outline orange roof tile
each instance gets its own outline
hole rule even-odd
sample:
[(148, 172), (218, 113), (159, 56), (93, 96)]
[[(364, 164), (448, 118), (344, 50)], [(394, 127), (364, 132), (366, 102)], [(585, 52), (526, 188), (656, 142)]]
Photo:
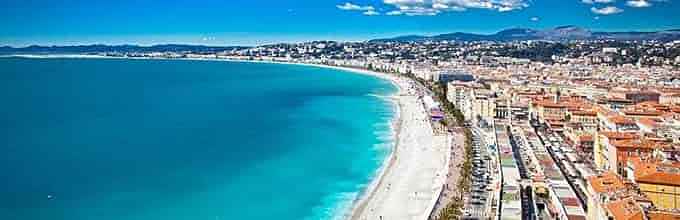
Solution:
[(622, 148), (624, 147), (629, 148), (650, 149), (662, 148), (663, 147), (660, 143), (653, 141), (649, 140), (629, 139), (626, 139), (622, 140), (612, 140), (610, 141), (611, 145), (612, 145), (618, 148)]
[(661, 164), (657, 161), (643, 161), (638, 157), (630, 157), (629, 160), (632, 164), (634, 169), (634, 175), (637, 182), (675, 186), (680, 186), (680, 173), (673, 173), (661, 171), (659, 168), (661, 166), (669, 166), (676, 167), (676, 165), (674, 164), (667, 165)]
[(656, 95), (660, 94), (658, 92), (650, 91), (628, 91), (630, 92), (626, 92), (626, 94), (633, 95)]
[(648, 213), (648, 218), (651, 220), (680, 220), (680, 213), (667, 212), (657, 211), (652, 211)]
[(625, 186), (622, 179), (616, 174), (610, 171), (599, 175), (588, 177), (588, 182), (593, 190), (599, 193), (603, 193), (625, 189)]
[(659, 111), (655, 110), (647, 109), (635, 109), (633, 110), (626, 110), (622, 111), (628, 116), (628, 115), (633, 116), (633, 115), (638, 116), (661, 116), (663, 113)]
[(680, 174), (676, 173), (671, 173), (665, 172), (657, 171), (647, 175), (635, 178), (637, 182), (655, 184), (665, 185), (672, 186), (680, 186)]
[(660, 104), (656, 101), (643, 101), (645, 102), (641, 102), (637, 104), (635, 105), (637, 106), (652, 106)]
[(593, 140), (593, 136), (591, 135), (583, 135), (579, 136), (579, 141), (582, 142), (592, 142)]
[(634, 139), (639, 138), (639, 135), (636, 134), (638, 133), (626, 132), (606, 131), (602, 131), (598, 133), (608, 138), (609, 139), (616, 139), (614, 140), (623, 139)]
[(644, 125), (648, 127), (654, 128), (658, 127), (658, 123), (661, 121), (648, 118), (642, 118), (638, 120), (638, 123)]
[(609, 97), (608, 99), (607, 97), (607, 101), (620, 102), (632, 103), (632, 101), (624, 98)]
[(608, 120), (616, 124), (634, 124), (634, 121), (631, 119), (623, 116), (617, 115), (615, 116), (609, 117)]
[(548, 118), (547, 120), (546, 118), (546, 124), (551, 128), (559, 128), (564, 127), (565, 123), (560, 120)]
[(680, 113), (680, 107), (675, 106), (671, 108), (671, 111), (675, 113)]
[(573, 110), (572, 115), (587, 116), (597, 116), (597, 112), (593, 111), (574, 111)]
[(613, 218), (615, 220), (644, 220), (644, 213), (640, 205), (635, 202), (631, 197), (626, 199), (620, 200), (608, 203), (606, 207), (609, 213)]
[(540, 100), (535, 102), (535, 104), (539, 106), (543, 106), (545, 108), (563, 108), (567, 107), (563, 104), (561, 103), (556, 103), (552, 101), (546, 100)]
[(663, 88), (656, 89), (660, 92), (669, 93), (680, 93), (680, 88), (668, 87), (665, 87)]

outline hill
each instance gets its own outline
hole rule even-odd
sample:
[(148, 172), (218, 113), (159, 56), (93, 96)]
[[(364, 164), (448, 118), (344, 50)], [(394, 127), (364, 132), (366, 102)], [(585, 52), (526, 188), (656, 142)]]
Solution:
[(376, 39), (368, 42), (410, 42), (433, 41), (511, 41), (534, 40), (559, 41), (582, 40), (595, 40), (600, 39), (623, 40), (648, 40), (669, 41), (680, 40), (680, 29), (667, 30), (652, 32), (594, 32), (584, 28), (569, 25), (571, 26), (562, 26), (549, 29), (539, 30), (523, 28), (515, 28), (503, 30), (493, 34), (479, 34), (459, 32), (430, 36), (413, 35), (382, 39)]

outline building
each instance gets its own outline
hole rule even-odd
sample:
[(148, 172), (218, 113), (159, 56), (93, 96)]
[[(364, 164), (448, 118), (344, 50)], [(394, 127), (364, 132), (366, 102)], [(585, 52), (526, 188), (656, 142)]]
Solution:
[(652, 210), (647, 213), (648, 220), (680, 220), (680, 212), (663, 211), (657, 210)]
[(473, 89), (474, 99), (472, 109), (473, 113), (473, 117), (480, 117), (486, 119), (491, 119), (495, 117), (496, 109), (495, 111), (496, 106), (495, 95), (491, 90), (483, 89)]
[(605, 171), (610, 170), (617, 170), (616, 161), (616, 148), (611, 144), (615, 141), (628, 140), (638, 139), (638, 135), (634, 133), (615, 132), (607, 131), (597, 132), (593, 148), (593, 155), (595, 168)]
[(539, 100), (532, 102), (534, 108), (534, 112), (537, 117), (542, 121), (562, 121), (565, 119), (567, 111), (566, 105), (560, 103), (559, 99), (556, 98), (555, 100)]
[(597, 112), (593, 111), (586, 110), (582, 111), (570, 111), (568, 115), (569, 119), (569, 122), (574, 123), (579, 123), (583, 126), (584, 130), (590, 131), (592, 132), (597, 130), (598, 126), (598, 121)]
[(659, 99), (660, 95), (658, 92), (650, 91), (629, 91), (631, 92), (626, 92), (624, 98), (631, 101), (636, 104), (638, 103), (650, 101), (655, 102), (659, 102)]
[(628, 174), (628, 178), (638, 184), (641, 192), (648, 197), (656, 208), (667, 210), (674, 210), (680, 212), (680, 163), (663, 163), (657, 160), (650, 159), (646, 160), (641, 159), (641, 157), (632, 157), (628, 162), (626, 170)]
[(466, 83), (458, 82), (447, 83), (447, 98), (456, 108), (460, 110), (467, 119), (479, 117), (492, 118), (495, 116), (495, 94), (490, 90), (485, 89), (479, 84), (470, 82)]
[(606, 218), (600, 218), (600, 219), (623, 220), (645, 220), (645, 213), (641, 206), (635, 200), (631, 198), (626, 198), (628, 199), (624, 199), (608, 203), (606, 206)]
[(659, 98), (659, 103), (664, 104), (680, 104), (680, 92), (676, 92), (670, 93), (672, 92), (668, 92), (666, 93), (661, 93), (660, 97)]
[(607, 214), (606, 209), (603, 205), (608, 203), (612, 200), (617, 199), (617, 195), (626, 190), (626, 187), (621, 177), (613, 172), (605, 172), (602, 174), (587, 178), (587, 203), (588, 211), (587, 213), (588, 219), (606, 219)]
[(461, 71), (456, 71), (454, 72), (442, 72), (438, 74), (437, 79), (439, 82), (446, 83), (455, 81), (466, 82), (470, 82), (475, 81), (475, 80), (474, 76), (468, 73), (465, 73)]
[(463, 84), (457, 84), (449, 83), (447, 86), (447, 98), (452, 104), (453, 102), (454, 107), (461, 111), (465, 118), (471, 118), (472, 108), (472, 88), (467, 85)]
[(600, 128), (603, 130), (609, 131), (624, 132), (637, 132), (639, 129), (636, 122), (630, 118), (624, 116), (618, 115), (613, 115), (600, 120)]

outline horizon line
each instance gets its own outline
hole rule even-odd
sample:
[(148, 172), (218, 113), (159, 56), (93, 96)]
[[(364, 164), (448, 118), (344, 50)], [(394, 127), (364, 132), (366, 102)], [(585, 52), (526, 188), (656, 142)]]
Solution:
[(598, 30), (576, 25), (558, 25), (553, 27), (541, 28), (534, 28), (519, 26), (514, 26), (498, 29), (492, 32), (476, 31), (453, 31), (426, 33), (408, 33), (394, 34), (390, 36), (382, 37), (376, 37), (359, 40), (342, 40), (338, 39), (332, 40), (324, 39), (280, 41), (275, 41), (251, 44), (246, 43), (244, 44), (218, 44), (210, 43), (202, 44), (198, 42), (193, 42), (189, 41), (185, 42), (161, 42), (145, 44), (143, 43), (131, 43), (127, 42), (123, 43), (76, 43), (72, 44), (44, 43), (45, 44), (35, 43), (25, 44), (21, 46), (13, 46), (9, 44), (0, 44), (0, 47), (19, 49), (38, 46), (41, 47), (64, 47), (87, 46), (94, 46), (98, 45), (105, 46), (127, 46), (148, 47), (168, 45), (194, 46), (215, 47), (254, 47), (279, 44), (293, 44), (306, 43), (320, 41), (324, 41), (350, 43), (350, 42), (357, 43), (380, 39), (387, 39), (408, 36), (418, 36), (429, 37), (446, 34), (461, 33), (484, 35), (492, 35), (506, 30), (517, 29), (542, 30), (548, 30), (563, 27), (574, 27), (584, 29), (593, 33), (598, 32), (612, 33), (625, 32), (636, 32), (647, 33), (669, 31), (680, 31), (680, 27), (668, 28), (660, 28), (644, 30), (645, 29), (629, 30), (619, 30), (611, 31)]

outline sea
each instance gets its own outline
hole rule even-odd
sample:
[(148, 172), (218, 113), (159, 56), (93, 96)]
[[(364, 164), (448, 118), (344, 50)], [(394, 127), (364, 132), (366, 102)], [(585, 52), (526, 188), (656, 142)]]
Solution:
[(47, 58), (0, 57), (0, 220), (222, 220), (269, 219), (292, 220), (343, 218), (380, 169), (394, 142), (392, 121), (396, 115), (395, 104), (389, 99), (398, 89), (390, 82), (376, 77), (327, 68), (283, 64), (190, 60)]

